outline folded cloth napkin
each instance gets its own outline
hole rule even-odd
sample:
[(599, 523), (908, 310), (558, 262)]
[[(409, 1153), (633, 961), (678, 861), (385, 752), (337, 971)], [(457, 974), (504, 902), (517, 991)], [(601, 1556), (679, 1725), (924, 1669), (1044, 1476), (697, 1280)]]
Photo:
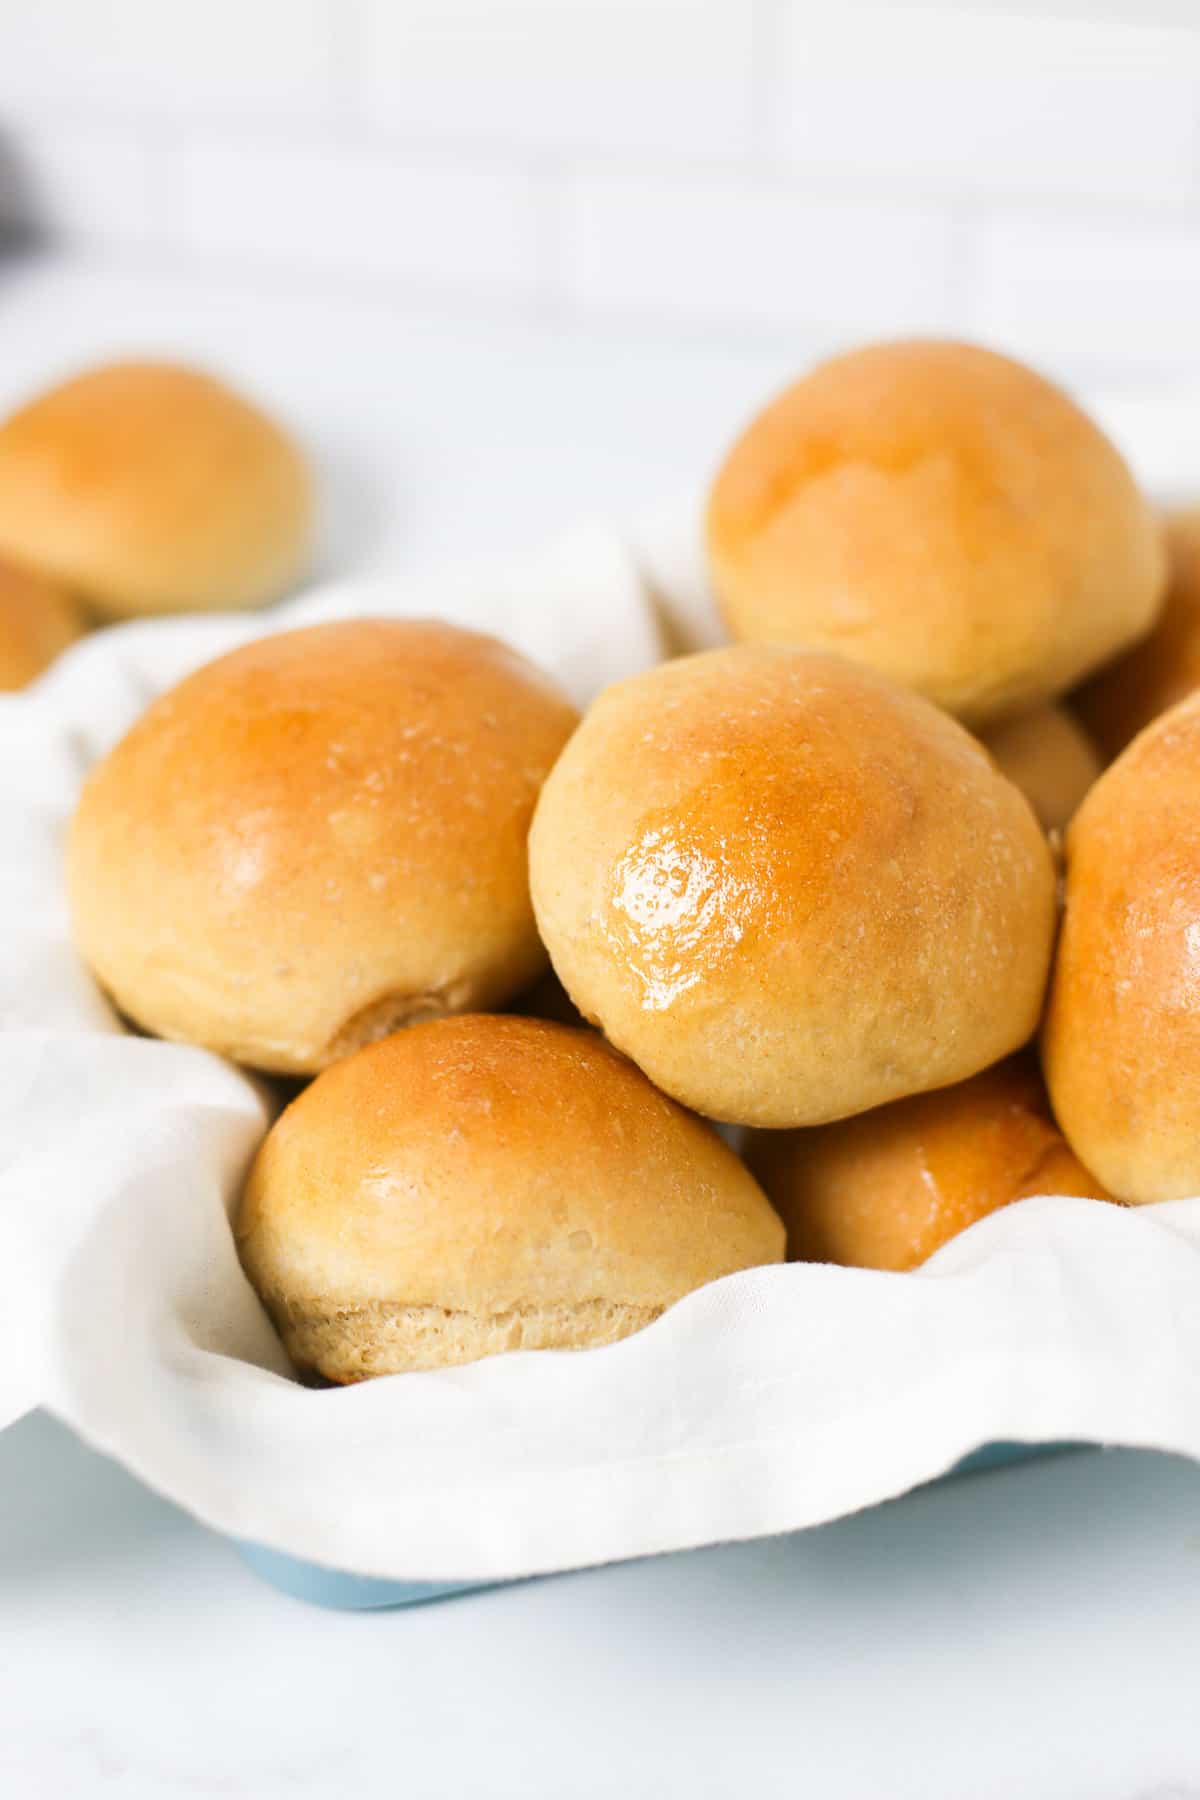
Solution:
[(558, 674), (579, 700), (661, 655), (660, 620), (673, 644), (712, 641), (711, 611), (686, 528), (663, 519), (637, 539), (637, 556), (599, 529), (576, 533), (524, 568), (470, 571), (417, 589), (383, 577), (323, 589), (262, 616), (145, 621), (97, 635), (70, 652), (32, 691), (0, 701), (0, 1197), (5, 1302), (0, 1312), (0, 1425), (41, 1404), (211, 1526), (328, 1565), (377, 1576), (430, 1581), (515, 1576), (798, 1528), (866, 1506), (932, 1478), (987, 1440), (1094, 1440), (1200, 1454), (1200, 1199), (1132, 1211), (1054, 1196), (1024, 1202), (981, 1221), (911, 1276), (796, 1265), (748, 1271), (694, 1293), (640, 1335), (595, 1351), (515, 1353), (470, 1366), (321, 1391), (299, 1384), (237, 1263), (227, 1216), (269, 1114), (265, 1089), (208, 1052), (124, 1035), (71, 948), (61, 880), (62, 841), (82, 776), (154, 695), (196, 665), (255, 634), (317, 619), (372, 613), (441, 616), (498, 633)]

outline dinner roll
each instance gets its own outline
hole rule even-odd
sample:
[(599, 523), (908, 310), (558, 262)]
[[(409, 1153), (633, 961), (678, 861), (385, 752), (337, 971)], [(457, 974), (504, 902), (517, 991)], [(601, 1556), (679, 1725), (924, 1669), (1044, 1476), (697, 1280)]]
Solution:
[(87, 780), (71, 831), (67, 874), (77, 943), (103, 985), (130, 1019), (160, 1036), (201, 1044), (266, 1071), (308, 1073), (412, 1019), (500, 1004), (546, 966), (530, 909), (525, 840), (538, 788), (577, 718), (571, 705), (540, 672), (494, 639), (438, 623), (378, 619), (325, 624), (259, 639), (197, 671), (159, 699)]
[(1004, 774), (1024, 793), (1045, 830), (1063, 829), (1102, 769), (1099, 755), (1081, 725), (1061, 706), (1046, 703), (986, 731), (981, 738)]
[(1169, 515), (1166, 522), (1169, 580), (1166, 602), (1158, 624), (1147, 639), (1096, 675), (1073, 699), (1073, 704), (1108, 758), (1114, 758), (1147, 723), (1200, 687), (1200, 507)]
[(1034, 1059), (1021, 1054), (941, 1091), (910, 1097), (856, 1117), (806, 1131), (754, 1134), (747, 1160), (786, 1225), (790, 1258), (897, 1271), (913, 1269), (964, 1228), (1010, 1202), (1036, 1194), (1064, 1194), (1108, 1198), (1067, 1146), (1053, 1121)]
[(294, 441), (251, 403), (208, 374), (168, 363), (128, 362), (90, 369), (35, 399), (0, 424), (0, 549), (63, 583), (104, 616), (253, 606), (281, 595), (302, 572), (309, 549), (312, 508), (309, 470)]
[(923, 699), (844, 659), (778, 646), (746, 645), (683, 658), (610, 687), (593, 706), (542, 790), (529, 842), (535, 914), (556, 971), (574, 1002), (665, 1091), (714, 1119), (773, 1127), (818, 1123), (965, 1077), (1023, 1043), (1038, 1021), (1054, 925), (1055, 879), (1049, 850), (1028, 804), (966, 731)]
[(85, 629), (81, 613), (72, 596), (55, 583), (0, 557), (0, 690), (20, 689), (42, 672)]
[(784, 1229), (750, 1175), (712, 1129), (671, 1102), (595, 1034), (536, 1019), (472, 1016), (423, 1024), (365, 1049), (322, 1075), (286, 1111), (265, 1139), (234, 1221), (242, 1261), (297, 1365), (344, 1383), (379, 1374), (462, 1363), (510, 1349), (577, 1348), (613, 1342), (647, 1325), (686, 1293), (722, 1275), (783, 1258)]
[(1130, 1203), (1150, 1202), (1200, 1194), (1200, 695), (1192, 696), (1156, 720), (1131, 744), (1092, 788), (1066, 834), (1065, 911), (1043, 1036), (1043, 1061), (1055, 1115), (1074, 1150), (1114, 1194)]
[(708, 508), (707, 535), (713, 580), (727, 625), (738, 639), (782, 641), (841, 651), (910, 686), (967, 720), (983, 723), (1054, 696), (1150, 629), (1162, 598), (1165, 565), (1160, 530), (1117, 450), (1064, 393), (1022, 365), (972, 345), (916, 341), (879, 344), (828, 361), (780, 395), (742, 434), (717, 477)]

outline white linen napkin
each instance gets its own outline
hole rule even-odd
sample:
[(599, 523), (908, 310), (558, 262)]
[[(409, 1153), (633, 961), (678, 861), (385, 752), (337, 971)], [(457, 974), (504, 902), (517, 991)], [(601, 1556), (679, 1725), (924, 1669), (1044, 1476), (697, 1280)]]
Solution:
[[(29, 693), (0, 701), (0, 1328), (0, 1425), (41, 1403), (210, 1526), (339, 1568), (414, 1581), (515, 1576), (792, 1529), (864, 1507), (936, 1476), (977, 1445), (995, 1439), (1104, 1441), (1200, 1455), (1200, 1199), (1130, 1211), (1070, 1198), (1031, 1199), (982, 1221), (906, 1277), (804, 1265), (748, 1271), (694, 1293), (642, 1334), (598, 1351), (516, 1353), (459, 1369), (378, 1379), (353, 1389), (318, 1391), (297, 1383), (236, 1259), (227, 1216), (268, 1116), (265, 1088), (204, 1051), (124, 1035), (72, 951), (61, 883), (61, 844), (82, 775), (158, 691), (201, 662), (252, 635), (306, 621), (362, 613), (435, 614), (497, 632), (560, 676), (579, 700), (661, 655), (656, 609), (623, 543), (595, 529), (575, 534), (523, 569), (471, 571), (415, 588), (382, 577), (326, 588), (258, 618), (159, 620), (108, 631), (80, 645)], [(703, 584), (681, 515), (647, 525), (636, 554), (680, 636), (699, 643), (713, 636)]]

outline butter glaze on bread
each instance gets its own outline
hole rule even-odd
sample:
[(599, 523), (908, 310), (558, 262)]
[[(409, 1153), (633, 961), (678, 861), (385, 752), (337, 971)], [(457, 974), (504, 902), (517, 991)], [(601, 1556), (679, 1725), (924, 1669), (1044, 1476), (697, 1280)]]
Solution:
[(157, 1035), (197, 1043), (264, 1070), (306, 1074), (412, 1019), (501, 1004), (546, 967), (527, 891), (526, 836), (538, 789), (575, 722), (575, 711), (550, 680), (498, 641), (444, 624), (356, 619), (258, 639), (201, 669), (158, 699), (85, 783), (69, 840), (68, 877), (76, 942), (103, 985), (130, 1019)]
[(1165, 568), (1160, 528), (1117, 450), (1066, 395), (1027, 367), (973, 345), (936, 341), (880, 343), (825, 362), (778, 397), (752, 422), (729, 453), (712, 489), (706, 521), (710, 563), (721, 610), (735, 638), (793, 643), (842, 652), (913, 688), (976, 724), (1011, 714), (1058, 695), (1150, 629), (1163, 599)]
[(1054, 1123), (1035, 1060), (1023, 1053), (941, 1091), (911, 1097), (847, 1120), (805, 1131), (754, 1134), (746, 1159), (787, 1226), (789, 1258), (897, 1271), (916, 1268), (945, 1242), (984, 1216), (1019, 1199), (1045, 1193), (1109, 1198), (1071, 1151)]
[(779, 646), (747, 645), (681, 659), (610, 687), (593, 705), (543, 788), (530, 837), (531, 885), (539, 926), (559, 978), (581, 1012), (667, 1092), (711, 1118), (772, 1127), (816, 1124), (963, 1078), (1027, 1041), (1039, 1019), (1055, 921), (1055, 876), (1047, 844), (1027, 803), (968, 732), (926, 701), (853, 662)]
[(89, 369), (34, 399), (0, 424), (0, 550), (63, 584), (103, 617), (120, 618), (149, 613), (249, 607), (277, 598), (297, 582), (309, 554), (313, 512), (310, 475), (303, 455), (288, 435), (249, 401), (206, 373), (169, 363), (127, 362)]
[(1139, 1204), (1200, 1194), (1200, 697), (1198, 693), (1158, 718), (1130, 744), (1093, 787), (1066, 835), (1065, 909), (1043, 1035), (1043, 1064), (1056, 1116), (1072, 1148), (1118, 1198)]
[(508, 1349), (575, 1348), (608, 1343), (638, 1330), (691, 1290), (728, 1273), (783, 1258), (783, 1227), (752, 1178), (714, 1130), (667, 1099), (595, 1034), (544, 1021), (504, 1016), (473, 1016), (422, 1024), (364, 1050), (324, 1073), (290, 1105), (263, 1142), (234, 1222), (240, 1256), (295, 1362), (336, 1381), (461, 1363)]

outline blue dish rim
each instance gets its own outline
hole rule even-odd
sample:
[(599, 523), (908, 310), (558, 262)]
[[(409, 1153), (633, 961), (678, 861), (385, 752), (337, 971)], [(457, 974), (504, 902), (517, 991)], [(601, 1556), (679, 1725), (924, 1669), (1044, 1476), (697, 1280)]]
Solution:
[[(306, 1603), (333, 1610), (368, 1611), (414, 1607), (496, 1587), (514, 1585), (512, 1581), (411, 1582), (363, 1576), (321, 1566), (250, 1541), (233, 1540), (242, 1559), (255, 1574), (281, 1592)], [(1081, 1443), (1032, 1444), (1016, 1442), (996, 1442), (981, 1446), (936, 1480), (946, 1480), (1092, 1446)]]

